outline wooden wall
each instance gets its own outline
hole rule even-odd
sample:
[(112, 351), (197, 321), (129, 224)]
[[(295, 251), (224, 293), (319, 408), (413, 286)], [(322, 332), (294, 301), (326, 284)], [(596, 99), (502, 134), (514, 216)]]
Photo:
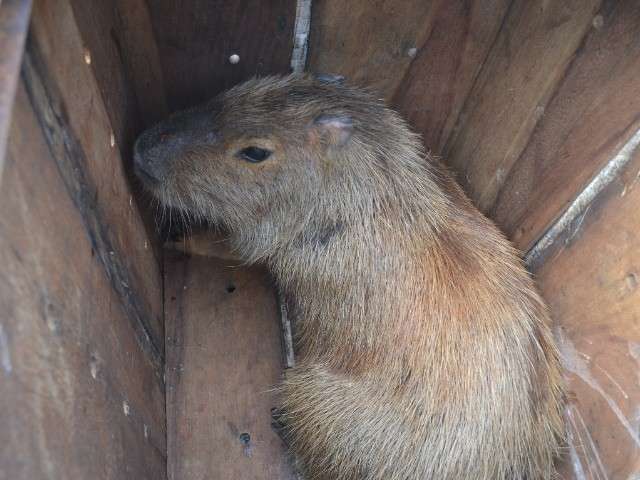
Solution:
[(69, 3), (41, 1), (34, 1), (30, 31), (11, 122), (5, 169), (0, 186), (0, 381), (0, 479), (21, 480), (82, 478), (159, 480), (166, 477), (166, 452), (163, 307), (159, 258), (155, 256), (128, 183), (116, 134), (121, 131), (122, 123), (108, 114), (109, 97), (103, 98), (91, 66), (94, 61), (80, 34)]
[[(202, 478), (213, 467), (249, 478), (271, 478), (273, 472), (289, 475), (281, 446), (266, 426), (271, 399), (255, 395), (276, 379), (281, 360), (275, 343), (251, 343), (252, 334), (272, 338), (277, 332), (272, 292), (263, 271), (226, 268), (197, 258), (171, 257), (164, 263), (152, 215), (130, 174), (131, 145), (139, 131), (173, 110), (197, 103), (250, 76), (288, 72), (296, 2), (173, 0), (35, 1), (26, 63), (15, 105), (0, 204), (0, 254), (7, 266), (1, 274), (0, 301), (6, 313), (0, 321), (0, 421), (12, 427), (0, 432), (0, 478), (50, 478), (67, 468), (81, 478), (162, 478), (165, 468), (163, 307), (167, 311), (168, 433), (170, 478)], [(526, 254), (553, 313), (554, 327), (562, 348), (570, 394), (567, 416), (571, 434), (563, 478), (633, 478), (640, 470), (638, 362), (640, 300), (638, 296), (638, 132), (640, 128), (640, 4), (633, 0), (314, 0), (307, 67), (312, 72), (344, 74), (350, 81), (374, 86), (424, 136), (425, 144), (449, 166), (476, 204), (495, 221)], [(253, 348), (262, 348), (260, 369), (250, 362)], [(246, 344), (228, 345), (231, 334), (242, 335)], [(161, 265), (166, 271), (165, 306), (162, 302)], [(229, 281), (236, 282), (237, 295), (220, 290)], [(259, 315), (253, 315), (245, 300), (255, 297)], [(240, 445), (240, 433), (250, 433), (254, 443)], [(230, 54), (240, 55), (239, 64), (229, 63)], [(52, 426), (64, 429), (61, 443)]]

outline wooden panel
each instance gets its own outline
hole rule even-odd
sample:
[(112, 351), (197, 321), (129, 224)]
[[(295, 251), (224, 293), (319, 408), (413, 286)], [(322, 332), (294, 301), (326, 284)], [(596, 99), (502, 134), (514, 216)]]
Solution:
[(158, 239), (154, 210), (132, 171), (132, 148), (137, 135), (145, 128), (160, 120), (168, 114), (160, 63), (147, 5), (144, 0), (70, 0), (86, 54), (91, 61), (90, 68), (94, 74), (114, 132), (115, 141), (121, 153), (134, 195), (134, 200), (141, 211), (144, 224), (156, 257), (161, 257), (161, 243)]
[[(104, 260), (106, 268), (120, 272), (114, 278), (114, 286), (131, 308), (130, 313), (139, 323), (141, 335), (149, 337), (148, 347), (161, 363), (164, 344), (160, 266), (153, 253), (139, 212), (133, 199), (132, 191), (125, 180), (126, 176), (120, 152), (113, 140), (114, 126), (107, 115), (97, 83), (88, 64), (71, 7), (67, 1), (55, 2), (40, 0), (34, 3), (32, 18), (32, 30), (28, 46), (29, 58), (25, 72), (31, 95), (38, 98), (35, 102), (55, 159), (60, 165), (68, 186), (72, 190), (77, 207), (82, 211), (96, 241), (103, 242), (110, 250)], [(119, 276), (127, 279), (121, 283)]]
[(11, 111), (20, 68), (19, 67), (26, 35), (31, 5), (31, 0), (6, 0), (0, 3), (0, 177), (2, 173), (7, 136), (11, 118)]
[(640, 3), (633, 0), (607, 1), (594, 20), (588, 36), (577, 54), (553, 98), (546, 107), (543, 115), (523, 154), (506, 178), (493, 213), (494, 217), (522, 249), (528, 249), (593, 176), (615, 153), (640, 126), (640, 42)]
[(112, 285), (90, 234), (85, 228), (83, 216), (70, 196), (57, 164), (52, 157), (25, 90), (20, 87), (16, 102), (5, 171), (0, 189), (0, 382), (0, 480), (81, 479), (137, 479), (156, 480), (165, 478), (165, 440), (164, 393), (154, 365), (139, 346), (126, 307)]
[(224, 268), (230, 262), (202, 257), (183, 258), (174, 257), (166, 263), (167, 381), (168, 444), (169, 448), (168, 470), (170, 480), (238, 479), (249, 480), (293, 479), (281, 440), (271, 428), (271, 408), (276, 406), (274, 392), (269, 390), (278, 383), (282, 369), (282, 355), (275, 295), (265, 271), (254, 268)]
[[(151, 15), (161, 60), (170, 110), (174, 110), (201, 102), (251, 76), (288, 72), (292, 45), (292, 35), (295, 18), (295, 2), (286, 0), (275, 0), (267, 2), (259, 0), (246, 0), (239, 2), (219, 0), (155, 0), (149, 3)], [(232, 66), (228, 60), (231, 54), (239, 54), (240, 62)]]
[(477, 205), (485, 212), (490, 211), (504, 179), (524, 148), (534, 127), (542, 115), (546, 104), (564, 73), (587, 30), (591, 28), (600, 0), (547, 1), (543, 0), (515, 0), (511, 6), (491, 52), (478, 77), (445, 152), (448, 162), (458, 174), (458, 178)]
[(401, 2), (385, 0), (355, 0), (347, 2), (340, 0), (325, 0), (313, 2), (311, 21), (308, 67), (310, 71), (317, 73), (341, 74), (347, 77), (349, 81), (373, 87), (390, 100), (413, 59), (428, 37), (434, 20), (435, 12), (446, 2), (442, 0), (429, 1), (411, 0)]
[(105, 101), (105, 105), (112, 124), (116, 126), (115, 130), (117, 142), (128, 151), (137, 133), (168, 114), (167, 109), (161, 68), (147, 5), (143, 0), (70, 0), (84, 45), (91, 58), (91, 66)]
[(433, 26), (427, 39), (419, 49), (402, 82), (396, 90), (392, 102), (409, 122), (413, 129), (422, 134), (425, 145), (435, 154), (441, 154), (454, 126), (466, 98), (495, 38), (511, 0), (479, 0), (470, 2), (465, 0), (453, 0), (441, 4), (436, 12)]
[(536, 272), (543, 294), (551, 308), (568, 378), (570, 405), (568, 415), (571, 439), (566, 478), (587, 479), (637, 479), (640, 471), (640, 235), (640, 150), (635, 157), (620, 177), (608, 186), (547, 253), (547, 260)]

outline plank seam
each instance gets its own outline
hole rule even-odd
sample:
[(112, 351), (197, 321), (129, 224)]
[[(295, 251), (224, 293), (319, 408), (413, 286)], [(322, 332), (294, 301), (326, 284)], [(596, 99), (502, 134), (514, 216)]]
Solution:
[(291, 68), (294, 73), (301, 73), (306, 69), (308, 46), (309, 36), (311, 21), (311, 10), (312, 0), (297, 0), (293, 44), (293, 49), (291, 57)]
[(610, 183), (616, 179), (623, 169), (631, 160), (640, 145), (640, 129), (638, 129), (599, 172), (595, 176), (573, 201), (564, 212), (526, 254), (524, 258), (526, 265), (530, 267), (544, 257), (547, 250), (554, 245), (556, 241), (566, 231), (572, 228), (576, 221), (581, 224), (583, 219), (592, 203), (597, 197)]
[(22, 75), (30, 100), (46, 139), (49, 150), (56, 164), (68, 193), (80, 216), (91, 245), (102, 265), (111, 286), (118, 296), (136, 335), (136, 340), (150, 362), (162, 389), (164, 389), (163, 372), (164, 358), (154, 339), (149, 320), (150, 314), (142, 304), (132, 287), (133, 283), (123, 262), (111, 241), (107, 228), (103, 223), (97, 210), (95, 185), (85, 174), (86, 156), (84, 151), (66, 123), (63, 112), (57, 107), (58, 103), (49, 90), (38, 69), (37, 52), (31, 40), (28, 40), (22, 70)]

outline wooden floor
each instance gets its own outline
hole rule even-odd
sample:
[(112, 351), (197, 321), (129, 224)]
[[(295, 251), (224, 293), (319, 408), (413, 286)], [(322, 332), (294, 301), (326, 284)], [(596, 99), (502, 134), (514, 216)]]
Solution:
[(282, 357), (276, 296), (265, 271), (255, 268), (228, 267), (229, 262), (202, 257), (185, 257), (175, 254), (165, 261), (166, 350), (167, 358), (168, 478), (172, 480), (236, 479), (240, 480), (294, 480), (282, 442), (271, 426), (271, 409), (276, 406), (275, 393), (270, 389), (278, 383), (282, 370)]

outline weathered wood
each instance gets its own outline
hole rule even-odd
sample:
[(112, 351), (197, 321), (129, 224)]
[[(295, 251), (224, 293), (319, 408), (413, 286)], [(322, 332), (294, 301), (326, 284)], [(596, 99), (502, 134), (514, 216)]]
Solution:
[[(206, 100), (217, 93), (251, 76), (288, 72), (292, 46), (292, 35), (295, 18), (295, 2), (280, 0), (269, 1), (249, 0), (242, 2), (232, 2), (220, 0), (193, 0), (186, 2), (175, 0), (155, 0), (150, 12), (162, 65), (169, 107), (174, 110)], [(239, 55), (239, 64), (231, 64), (228, 58), (233, 54)]]
[(0, 480), (83, 479), (131, 479), (160, 480), (166, 477), (166, 442), (163, 391), (152, 364), (136, 342), (136, 335), (118, 293), (114, 290), (85, 227), (83, 215), (75, 205), (43, 134), (24, 87), (20, 85), (15, 106), (5, 171), (0, 188), (0, 368)]
[(442, 154), (445, 145), (450, 135), (467, 96), (493, 43), (511, 0), (482, 0), (469, 2), (465, 0), (452, 0), (441, 4), (436, 12), (433, 26), (425, 42), (416, 52), (415, 58), (409, 67), (404, 78), (395, 91), (392, 103), (403, 114), (414, 130), (421, 134), (426, 147), (438, 155)]
[(373, 87), (388, 99), (392, 97), (410, 64), (428, 37), (437, 11), (446, 2), (442, 0), (429, 1), (413, 0), (402, 2), (393, 2), (381, 0), (356, 0), (347, 2), (340, 0), (313, 1), (309, 48), (308, 69), (313, 72), (345, 75), (351, 82)]
[(537, 268), (536, 272), (543, 294), (550, 306), (568, 378), (569, 398), (568, 425), (571, 433), (566, 478), (587, 479), (619, 479), (636, 478), (640, 471), (640, 435), (638, 430), (640, 395), (639, 371), (640, 367), (640, 214), (640, 150), (636, 149), (635, 157), (618, 178), (602, 191), (585, 211), (547, 252), (547, 261)]
[(31, 6), (31, 0), (6, 0), (0, 3), (0, 179), (2, 174), (7, 136), (11, 119), (11, 112), (19, 74), (24, 42), (26, 37)]
[(86, 53), (68, 1), (58, 2), (36, 1), (33, 8), (31, 34), (28, 44), (29, 61), (25, 70), (27, 85), (51, 149), (76, 204), (84, 216), (85, 225), (97, 244), (103, 247), (97, 250), (113, 280), (112, 284), (129, 307), (132, 320), (139, 324), (139, 340), (145, 345), (145, 334), (150, 338), (145, 347), (156, 357), (155, 361), (161, 363), (164, 344), (160, 266), (153, 254), (140, 214), (133, 200), (133, 194), (127, 182), (120, 151), (111, 139), (116, 126), (112, 125), (106, 112), (98, 86), (85, 57)]
[(127, 153), (135, 137), (141, 130), (168, 115), (161, 68), (147, 4), (144, 0), (116, 0), (108, 1), (86, 0), (70, 0), (83, 43), (91, 58), (91, 66), (105, 101), (105, 105), (112, 124), (117, 126), (116, 139), (120, 145), (126, 147)]
[(445, 149), (446, 160), (459, 175), (459, 179), (477, 205), (485, 212), (490, 211), (506, 176), (524, 148), (534, 127), (543, 114), (547, 102), (556, 88), (587, 30), (591, 28), (600, 0), (543, 1), (515, 0), (510, 8), (504, 23), (464, 107), (451, 138)]
[(168, 470), (170, 480), (215, 479), (294, 479), (281, 440), (271, 427), (271, 408), (276, 407), (275, 394), (272, 389), (278, 383), (282, 369), (282, 358), (279, 337), (278, 312), (274, 291), (265, 272), (257, 268), (224, 267), (231, 262), (202, 257), (182, 258), (175, 255), (166, 262), (165, 272), (167, 325), (167, 360)]
[(90, 68), (94, 75), (113, 129), (115, 145), (119, 148), (134, 196), (134, 201), (139, 208), (156, 258), (161, 258), (161, 242), (157, 241), (155, 211), (134, 175), (132, 165), (132, 147), (136, 137), (144, 129), (168, 114), (160, 63), (147, 6), (145, 0), (69, 0), (87, 57), (90, 61)]
[(588, 36), (573, 60), (565, 76), (547, 106), (526, 148), (509, 174), (504, 174), (505, 180), (492, 215), (506, 232), (526, 251), (532, 245), (590, 180), (640, 126), (640, 24), (640, 3), (632, 0), (620, 1), (607, 1), (594, 19)]

